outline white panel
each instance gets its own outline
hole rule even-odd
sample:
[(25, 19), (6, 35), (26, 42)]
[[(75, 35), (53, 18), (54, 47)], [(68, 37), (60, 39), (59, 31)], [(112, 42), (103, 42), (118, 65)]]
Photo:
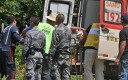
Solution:
[[(100, 29), (100, 33), (99, 42), (98, 57), (100, 59), (110, 60), (114, 61), (116, 58), (118, 54), (118, 50), (119, 38), (119, 32), (120, 30), (113, 29), (109, 29), (108, 27), (109, 33), (105, 34), (103, 33), (101, 27)], [(107, 55), (108, 56), (103, 56), (103, 55)]]
[(58, 3), (52, 2), (50, 5), (50, 9), (52, 12), (53, 13), (60, 13), (64, 14), (65, 18), (64, 24), (65, 23), (66, 25), (67, 22), (69, 9), (69, 5), (68, 4)]
[[(50, 10), (52, 10), (53, 13), (61, 12), (62, 13), (66, 16), (65, 17), (68, 17), (68, 9), (70, 8), (69, 18), (67, 26), (70, 27), (71, 27), (72, 21), (73, 12), (75, 0), (53, 0), (56, 1), (60, 1), (60, 3), (59, 4), (54, 2), (54, 5), (52, 0), (45, 0), (45, 3), (43, 15), (43, 22), (46, 22), (46, 18), (48, 11), (49, 1), (52, 1), (52, 4)], [(65, 4), (61, 4), (65, 2), (69, 2), (70, 6), (69, 8), (69, 5)], [(64, 22), (65, 23), (67, 23), (67, 18), (66, 18)]]

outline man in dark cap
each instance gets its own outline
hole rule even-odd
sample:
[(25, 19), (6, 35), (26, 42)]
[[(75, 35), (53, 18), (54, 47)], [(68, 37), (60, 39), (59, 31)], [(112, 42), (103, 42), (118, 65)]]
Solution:
[(120, 64), (119, 67), (120, 72), (119, 70), (118, 80), (128, 80), (128, 14), (126, 14), (121, 17), (121, 22), (123, 26), (123, 29), (120, 31), (119, 36), (119, 41), (120, 39), (119, 44), (119, 52), (117, 57), (115, 61), (115, 64)]
[(37, 28), (39, 27), (37, 27), (39, 22), (39, 18), (35, 16), (34, 16), (30, 18), (30, 25), (32, 29), (28, 31), (27, 31), (23, 47), (22, 52), (22, 59), (20, 60), (25, 61), (26, 59), (26, 71), (25, 75), (24, 80), (41, 80), (41, 76), (40, 72), (41, 66), (43, 59), (44, 52), (45, 42), (45, 38), (46, 40), (44, 32), (42, 32), (42, 31)]

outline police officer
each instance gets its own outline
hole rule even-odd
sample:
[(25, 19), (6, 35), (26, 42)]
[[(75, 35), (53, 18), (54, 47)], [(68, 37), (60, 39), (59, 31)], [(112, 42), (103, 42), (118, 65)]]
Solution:
[(32, 29), (27, 32), (26, 35), (26, 36), (22, 52), (22, 60), (25, 60), (26, 58), (26, 67), (25, 80), (41, 80), (40, 70), (43, 58), (44, 50), (43, 50), (45, 46), (45, 34), (40, 30), (39, 30), (37, 26), (39, 22), (39, 18), (37, 17), (31, 17), (30, 20), (30, 24), (32, 28)]
[(63, 24), (64, 20), (64, 18), (65, 18), (63, 14), (58, 14), (56, 18), (56, 24), (58, 25), (55, 29), (53, 35), (53, 41), (52, 41), (50, 53), (52, 58), (51, 60), (52, 60), (51, 76), (52, 80), (61, 80), (59, 79), (64, 80), (70, 80), (70, 69), (69, 58), (70, 50), (71, 34), (71, 30)]
[(5, 75), (7, 78), (7, 80), (14, 80), (15, 78), (15, 70), (16, 70), (15, 66), (15, 62), (14, 57), (15, 59), (14, 55), (16, 42), (22, 41), (23, 40), (20, 35), (19, 32), (18, 28), (16, 26), (16, 22), (17, 24), (16, 18), (12, 16), (9, 16), (7, 19), (8, 26), (2, 31), (1, 42), (1, 50), (2, 52), (0, 54), (0, 63), (1, 67), (0, 70), (0, 74), (1, 78)]

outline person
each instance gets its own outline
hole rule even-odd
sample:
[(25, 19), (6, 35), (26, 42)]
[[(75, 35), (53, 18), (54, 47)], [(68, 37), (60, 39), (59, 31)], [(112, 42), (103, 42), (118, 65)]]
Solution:
[(62, 15), (61, 13), (57, 15), (56, 19), (56, 23), (57, 27), (55, 29), (53, 33), (53, 37), (51, 46), (50, 50), (50, 54), (51, 58), (50, 60), (52, 60), (51, 73), (51, 79), (54, 80), (61, 80), (59, 79), (64, 80), (70, 80), (70, 70), (69, 57), (70, 51), (71, 35), (71, 30), (63, 24), (65, 18), (63, 14)]
[(43, 59), (44, 50), (45, 44), (45, 34), (40, 30), (39, 30), (37, 26), (39, 22), (39, 18), (34, 16), (30, 18), (30, 26), (33, 28), (27, 32), (26, 35), (24, 44), (22, 52), (22, 59), (21, 59), (22, 61), (26, 60), (26, 72), (24, 78), (24, 80), (41, 80), (41, 77), (40, 70)]
[(121, 80), (128, 80), (128, 75), (127, 77), (128, 73), (128, 67), (127, 69), (128, 63), (127, 64), (128, 60), (128, 44), (127, 46), (128, 42), (128, 14), (126, 14), (122, 16), (121, 19), (123, 27), (124, 28), (120, 31), (119, 36), (119, 52), (117, 57), (115, 61), (115, 65), (116, 63), (118, 65), (119, 63), (119, 72), (118, 79)]
[(20, 36), (19, 31), (16, 25), (17, 22), (15, 17), (13, 16), (9, 16), (8, 18), (7, 16), (7, 20), (8, 26), (2, 31), (1, 42), (1, 47), (0, 60), (0, 64), (2, 67), (0, 69), (0, 78), (3, 78), (4, 74), (7, 78), (7, 80), (15, 80), (15, 73), (16, 69), (15, 64), (15, 57), (14, 55), (17, 41), (18, 42), (22, 42), (23, 40), (24, 39)]
[[(25, 27), (22, 31), (21, 35), (24, 37), (26, 36), (26, 32), (32, 29), (31, 28), (31, 27), (29, 23), (30, 21), (29, 22), (30, 18), (27, 18), (24, 22), (23, 24)], [(28, 21), (28, 19), (29, 19), (29, 20)]]
[(39, 23), (38, 25), (38, 29), (42, 30), (45, 34), (46, 38), (46, 44), (44, 57), (42, 67), (42, 80), (51, 80), (50, 73), (50, 68), (49, 55), (49, 49), (51, 44), (52, 38), (52, 34), (55, 28), (54, 29), (57, 14), (52, 14), (54, 13), (50, 14), (51, 15), (47, 16), (47, 23)]
[(93, 80), (93, 76), (92, 71), (93, 63), (95, 67), (95, 80), (104, 80), (103, 69), (104, 71), (104, 65), (103, 63), (104, 61), (100, 59), (98, 59), (98, 50), (97, 52), (98, 48), (99, 36), (100, 30), (99, 32), (100, 26), (100, 24), (98, 23), (94, 23), (92, 24), (87, 28), (85, 32), (83, 32), (83, 37), (81, 37), (85, 40), (84, 47), (85, 48), (84, 55), (84, 65), (83, 63), (84, 70), (84, 74), (85, 80)]
[(26, 36), (26, 32), (30, 30), (31, 30), (31, 26), (26, 26), (25, 30), (24, 28), (21, 34), (24, 38)]

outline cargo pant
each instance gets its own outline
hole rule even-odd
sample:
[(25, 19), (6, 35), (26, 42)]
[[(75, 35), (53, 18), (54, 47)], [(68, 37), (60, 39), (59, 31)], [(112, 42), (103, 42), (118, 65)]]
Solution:
[(97, 52), (97, 50), (93, 49), (86, 49), (85, 52), (84, 57), (85, 55), (84, 60), (84, 66), (83, 64), (84, 68), (84, 73), (85, 79), (83, 80), (93, 80), (93, 76), (92, 71), (93, 63), (95, 67), (95, 80), (104, 80), (104, 73), (103, 75), (104, 66), (103, 62), (105, 61), (98, 59)]
[(69, 55), (60, 55), (59, 57), (54, 60), (53, 59), (53, 64), (51, 66), (51, 80), (70, 80), (70, 68), (69, 59)]
[(50, 72), (51, 74), (50, 66), (51, 68), (49, 60), (46, 58), (44, 58), (42, 66), (42, 80), (51, 80)]
[(43, 58), (42, 54), (40, 53), (42, 52), (35, 52), (35, 54), (33, 55), (29, 55), (28, 59), (27, 57), (26, 68), (26, 72), (24, 78), (24, 80), (41, 80), (41, 75), (40, 71)]

